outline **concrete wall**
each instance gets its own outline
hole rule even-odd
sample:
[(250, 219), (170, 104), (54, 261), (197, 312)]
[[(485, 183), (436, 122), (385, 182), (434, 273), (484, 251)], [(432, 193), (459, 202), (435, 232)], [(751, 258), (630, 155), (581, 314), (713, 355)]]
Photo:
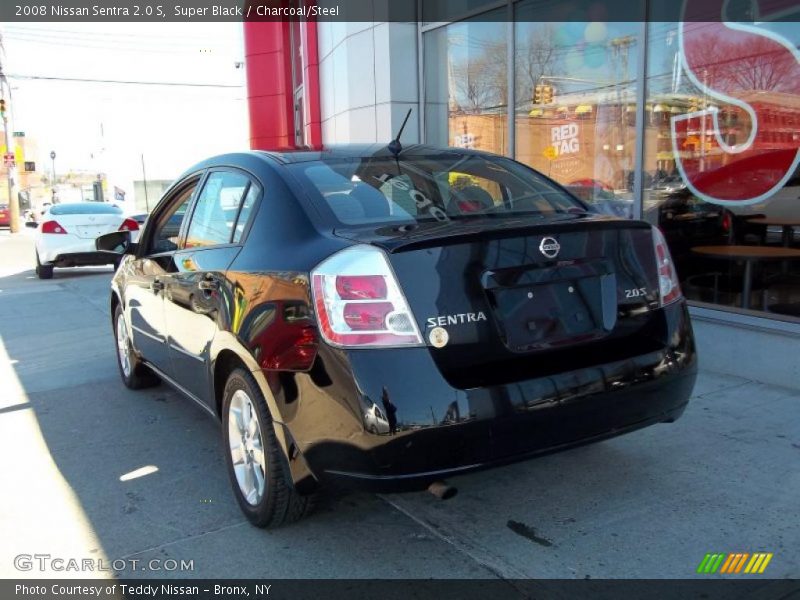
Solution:
[(145, 188), (144, 181), (140, 180), (133, 181), (133, 186), (135, 209), (136, 212), (148, 212), (152, 210), (165, 192), (174, 180), (151, 180), (147, 179), (147, 193), (145, 196)]
[(741, 377), (794, 389), (800, 389), (800, 324), (757, 317), (735, 315), (736, 323), (729, 322), (731, 316), (721, 311), (695, 307), (690, 308), (696, 338), (701, 369)]
[(401, 138), (404, 143), (419, 142), (418, 99), (418, 62), (417, 27), (415, 23), (360, 22), (318, 22), (318, 38), (322, 131), (322, 143), (373, 142), (389, 142), (397, 132), (409, 108), (414, 110)]

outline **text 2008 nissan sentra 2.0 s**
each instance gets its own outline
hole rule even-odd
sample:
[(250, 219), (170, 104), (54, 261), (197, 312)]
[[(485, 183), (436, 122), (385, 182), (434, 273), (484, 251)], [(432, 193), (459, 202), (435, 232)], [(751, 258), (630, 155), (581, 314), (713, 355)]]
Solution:
[(236, 153), (212, 158), (189, 169), (166, 193), (133, 245), (122, 231), (99, 238), (98, 248), (126, 252), (112, 283), (111, 304), (121, 375), (127, 387), (139, 388), (164, 379), (221, 420), (228, 467), (238, 503), (254, 525), (272, 526), (302, 517), (319, 487), (332, 483), (377, 490), (420, 489), (449, 476), (605, 438), (681, 416), (696, 378), (696, 357), (691, 325), (669, 252), (660, 231), (644, 222), (597, 215), (553, 181), (515, 161), (481, 152), (429, 147), (342, 146), (317, 151)]

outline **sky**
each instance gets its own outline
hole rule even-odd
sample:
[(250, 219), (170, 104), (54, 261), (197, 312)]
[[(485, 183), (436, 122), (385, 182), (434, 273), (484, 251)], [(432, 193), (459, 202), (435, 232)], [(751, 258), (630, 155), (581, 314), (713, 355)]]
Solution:
[[(4, 49), (3, 67), (12, 87), (13, 129), (34, 138), (38, 147), (37, 168), (51, 169), (50, 152), (56, 151), (56, 171), (81, 170), (107, 173), (110, 184), (132, 191), (132, 180), (142, 178), (142, 154), (148, 179), (173, 179), (194, 163), (215, 154), (248, 148), (246, 91), (241, 23), (24, 23), (0, 25)], [(84, 79), (140, 82), (127, 84), (68, 81), (64, 79)], [(174, 84), (212, 84), (208, 87), (188, 86)], [(141, 82), (159, 82), (173, 85), (152, 85)]]

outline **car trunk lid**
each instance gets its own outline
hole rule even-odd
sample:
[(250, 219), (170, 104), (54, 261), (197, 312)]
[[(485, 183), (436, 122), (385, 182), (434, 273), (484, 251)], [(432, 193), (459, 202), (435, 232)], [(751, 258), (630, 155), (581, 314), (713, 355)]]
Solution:
[[(619, 339), (644, 325), (635, 318), (659, 306), (657, 270), (650, 227), (647, 223), (581, 215), (561, 215), (555, 218), (523, 217), (418, 224), (411, 226), (361, 227), (335, 231), (338, 236), (384, 248), (425, 339), (442, 373), (459, 387), (512, 380), (531, 370), (601, 341)], [(605, 362), (603, 355), (597, 355), (594, 363)]]
[(109, 214), (75, 214), (68, 217), (62, 216), (56, 218), (69, 233), (73, 233), (83, 239), (94, 239), (101, 235), (115, 231), (119, 228), (123, 220), (121, 216)]

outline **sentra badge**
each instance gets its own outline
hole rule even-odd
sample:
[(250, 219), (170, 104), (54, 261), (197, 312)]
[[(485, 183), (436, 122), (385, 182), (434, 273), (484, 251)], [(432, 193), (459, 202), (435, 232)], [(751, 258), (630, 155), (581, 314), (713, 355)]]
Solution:
[(461, 313), (427, 318), (427, 323), (428, 327), (442, 327), (448, 325), (455, 325), (483, 321), (487, 320), (486, 315), (481, 311), (474, 313)]

